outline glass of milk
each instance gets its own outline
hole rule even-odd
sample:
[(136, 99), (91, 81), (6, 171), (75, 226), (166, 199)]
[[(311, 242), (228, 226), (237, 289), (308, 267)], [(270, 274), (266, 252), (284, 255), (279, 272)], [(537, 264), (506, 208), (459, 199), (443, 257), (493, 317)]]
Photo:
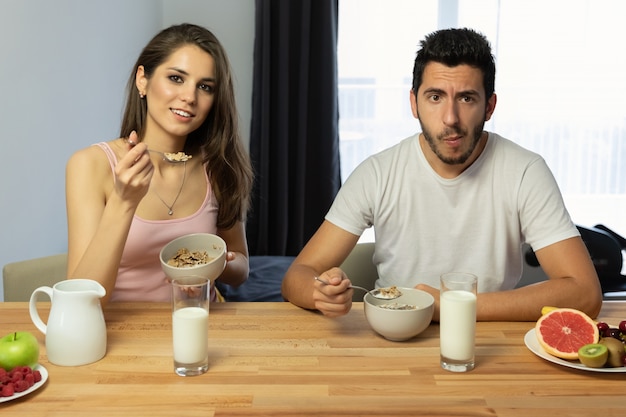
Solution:
[(440, 294), (440, 362), (443, 369), (454, 372), (465, 372), (473, 369), (475, 364), (475, 340), (477, 285), (477, 278), (474, 274), (459, 272), (450, 272), (442, 275), (440, 279), (441, 283)]
[(208, 330), (210, 282), (207, 278), (195, 276), (178, 277), (172, 280), (172, 317), (174, 372), (181, 376), (191, 376), (203, 374), (208, 370)]

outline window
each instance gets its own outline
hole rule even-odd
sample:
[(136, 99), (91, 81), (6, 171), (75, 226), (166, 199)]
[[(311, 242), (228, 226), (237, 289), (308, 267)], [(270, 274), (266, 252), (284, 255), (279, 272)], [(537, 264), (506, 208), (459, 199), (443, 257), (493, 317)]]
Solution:
[(498, 102), (494, 116), (485, 128), (498, 133), (543, 156), (556, 177), (574, 222), (588, 227), (601, 223), (626, 236), (626, 78), (622, 74), (626, 64), (626, 55), (623, 51), (626, 29), (622, 21), (626, 13), (626, 2), (619, 0), (558, 0), (547, 2), (540, 0), (396, 0), (389, 2), (374, 0), (340, 0), (339, 5), (339, 57), (340, 143), (343, 180), (366, 157), (392, 145), (420, 130), (419, 123), (411, 115), (409, 101), (414, 56), (423, 37), (440, 27), (471, 27), (484, 33), (491, 42), (497, 65), (496, 88)]

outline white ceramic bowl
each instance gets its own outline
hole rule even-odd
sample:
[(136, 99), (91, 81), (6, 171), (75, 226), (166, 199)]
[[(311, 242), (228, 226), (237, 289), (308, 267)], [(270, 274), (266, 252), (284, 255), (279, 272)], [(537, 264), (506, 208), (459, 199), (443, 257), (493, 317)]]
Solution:
[[(171, 279), (177, 278), (190, 275), (203, 277), (213, 281), (222, 273), (226, 265), (226, 243), (217, 235), (206, 233), (196, 233), (182, 236), (173, 240), (163, 247), (160, 253), (160, 260), (164, 273)], [(190, 251), (206, 251), (211, 260), (207, 263), (184, 267), (176, 267), (166, 263), (175, 256), (178, 250), (186, 247)]]
[[(393, 300), (383, 300), (375, 298), (369, 293), (364, 296), (364, 310), (367, 321), (374, 331), (389, 340), (396, 341), (402, 341), (407, 340), (417, 335), (426, 329), (431, 322), (434, 311), (434, 300), (433, 296), (424, 291), (412, 288), (398, 288), (403, 295)], [(402, 305), (407, 305), (416, 306), (416, 309), (393, 309), (379, 307), (383, 304), (395, 304)]]

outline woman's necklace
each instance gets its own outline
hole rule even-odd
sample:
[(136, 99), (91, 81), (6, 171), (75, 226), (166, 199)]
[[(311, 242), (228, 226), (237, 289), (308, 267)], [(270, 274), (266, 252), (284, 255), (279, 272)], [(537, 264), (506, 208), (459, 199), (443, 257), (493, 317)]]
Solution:
[(184, 187), (186, 176), (186, 160), (183, 161), (184, 168), (183, 177), (181, 185), (175, 198), (171, 205), (168, 205), (162, 197), (157, 193), (156, 189), (153, 189), (153, 190), (155, 194), (168, 209), (168, 215), (172, 216), (174, 212), (173, 213), (173, 208), (178, 199), (182, 192), (183, 187)]

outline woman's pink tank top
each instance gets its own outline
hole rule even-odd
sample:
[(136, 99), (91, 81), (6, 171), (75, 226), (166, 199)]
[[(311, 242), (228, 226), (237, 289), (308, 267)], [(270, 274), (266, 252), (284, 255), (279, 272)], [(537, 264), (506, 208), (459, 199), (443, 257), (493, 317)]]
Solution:
[[(171, 288), (166, 276), (160, 266), (159, 253), (163, 246), (175, 238), (191, 233), (216, 233), (218, 206), (205, 170), (207, 186), (207, 192), (203, 203), (196, 213), (184, 218), (168, 220), (146, 220), (135, 215), (132, 221), (125, 247), (122, 255), (115, 288), (110, 301), (171, 301)], [(106, 142), (95, 144), (104, 150), (109, 160), (112, 171), (118, 162), (115, 154)], [(211, 302), (216, 300), (215, 287), (211, 287)]]

